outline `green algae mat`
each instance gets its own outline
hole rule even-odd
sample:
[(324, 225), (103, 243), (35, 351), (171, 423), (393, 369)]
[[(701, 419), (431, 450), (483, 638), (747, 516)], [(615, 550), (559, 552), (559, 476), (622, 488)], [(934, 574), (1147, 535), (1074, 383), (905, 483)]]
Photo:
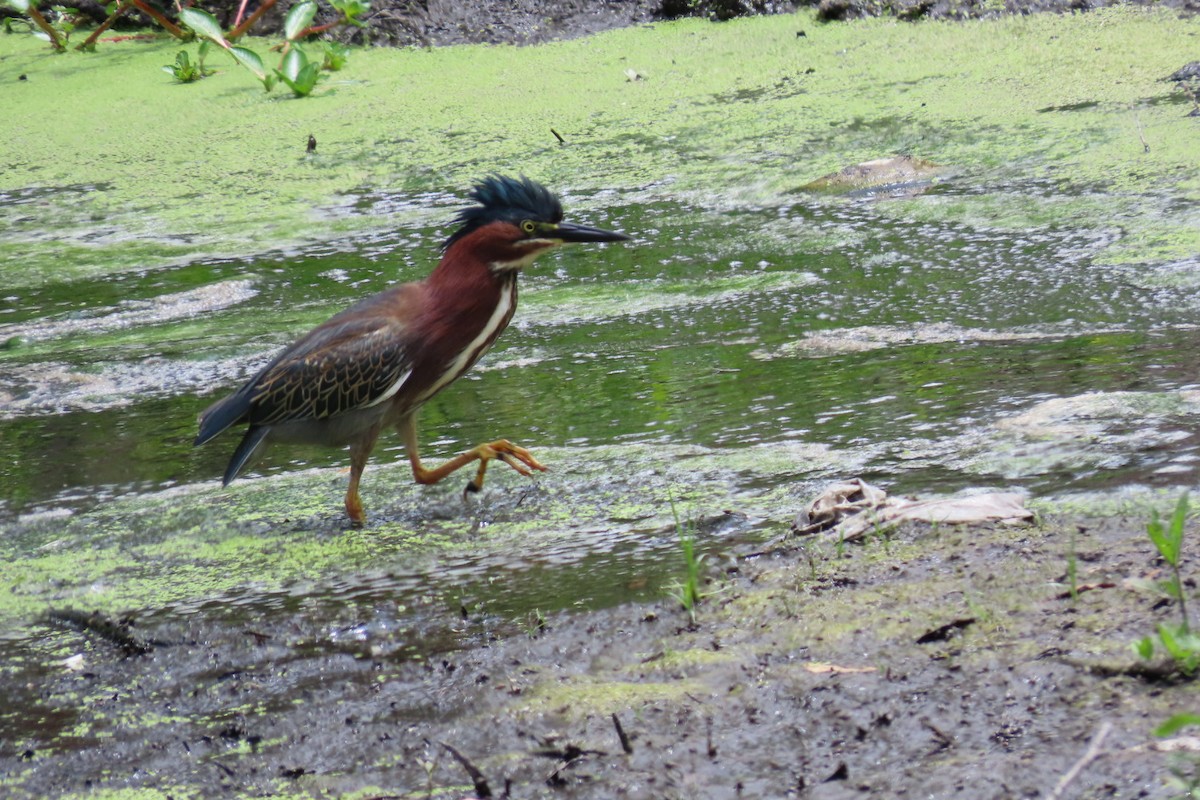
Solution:
[[(161, 71), (181, 47), (170, 40), (101, 42), (98, 53), (54, 55), (31, 36), (0, 37), (0, 131), (7, 155), (0, 188), (12, 197), (3, 207), (9, 233), (0, 240), (0, 261), (10, 288), (182, 263), (197, 256), (246, 255), (297, 247), (366, 229), (436, 223), (422, 194), (456, 192), (487, 172), (522, 172), (584, 198), (612, 190), (624, 197), (684, 199), (719, 194), (732, 203), (769, 204), (823, 173), (882, 155), (907, 152), (978, 175), (1037, 177), (1078, 187), (1111, 187), (1107, 203), (1088, 195), (1053, 201), (983, 198), (928, 213), (1014, 226), (1069, 217), (1101, 229), (1116, 223), (1133, 229), (1106, 257), (1115, 262), (1188, 256), (1198, 250), (1195, 213), (1175, 207), (1162, 193), (1197, 191), (1193, 121), (1182, 119), (1188, 105), (1159, 80), (1193, 57), (1197, 22), (1162, 11), (1111, 9), (1085, 15), (1014, 17), (985, 22), (913, 25), (883, 20), (822, 26), (806, 15), (755, 18), (719, 25), (695, 21), (645, 26), (531, 48), (493, 47), (358, 51), (306, 100), (262, 88), (220, 52), (209, 57), (219, 73), (194, 84), (179, 84)], [(381, 192), (409, 198), (377, 211), (370, 200)], [(310, 133), (319, 145), (311, 155), (305, 151)]]

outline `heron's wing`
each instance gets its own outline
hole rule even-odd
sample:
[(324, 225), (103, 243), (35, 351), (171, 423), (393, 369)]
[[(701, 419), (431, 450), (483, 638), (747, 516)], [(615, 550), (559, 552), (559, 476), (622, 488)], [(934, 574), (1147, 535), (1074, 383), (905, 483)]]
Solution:
[(396, 394), (411, 374), (413, 366), (408, 331), (394, 318), (369, 316), (340, 320), (336, 318), (312, 331), (279, 356), (248, 385), (249, 420), (252, 425), (268, 425), (291, 421), (321, 419), (383, 403)]

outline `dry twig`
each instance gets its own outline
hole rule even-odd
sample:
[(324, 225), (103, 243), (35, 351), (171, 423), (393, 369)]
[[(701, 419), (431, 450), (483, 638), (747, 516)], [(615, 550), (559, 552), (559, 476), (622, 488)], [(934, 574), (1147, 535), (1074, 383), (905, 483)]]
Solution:
[(1045, 800), (1060, 800), (1068, 786), (1078, 777), (1089, 764), (1101, 755), (1101, 749), (1104, 741), (1112, 730), (1112, 722), (1104, 721), (1100, 725), (1093, 736), (1086, 751), (1076, 762), (1059, 780), (1053, 790), (1046, 795)]

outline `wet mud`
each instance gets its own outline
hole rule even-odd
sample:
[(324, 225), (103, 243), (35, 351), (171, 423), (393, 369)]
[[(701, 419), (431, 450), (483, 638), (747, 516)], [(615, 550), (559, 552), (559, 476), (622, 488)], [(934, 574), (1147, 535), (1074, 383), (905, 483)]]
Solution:
[[(669, 598), (597, 610), (497, 615), (485, 601), (454, 605), (416, 600), (406, 609), (367, 583), (335, 607), (309, 601), (205, 604), (188, 614), (144, 612), (134, 620), (49, 616), (7, 661), (12, 695), (3, 714), (0, 784), (10, 797), (43, 797), (145, 789), (159, 796), (480, 797), (480, 777), (493, 796), (575, 798), (650, 797), (1045, 797), (1067, 775), (1099, 734), (1098, 750), (1071, 781), (1067, 797), (1166, 797), (1171, 766), (1189, 760), (1161, 752), (1150, 731), (1192, 700), (1192, 688), (1159, 663), (1139, 662), (1128, 646), (1176, 611), (1139, 587), (1161, 570), (1139, 519), (1116, 516), (1096, 521), (1050, 517), (1034, 525), (961, 528), (913, 525), (843, 547), (781, 533), (741, 545), (704, 565), (704, 597), (691, 616)], [(1074, 600), (1067, 572), (1077, 563)]]

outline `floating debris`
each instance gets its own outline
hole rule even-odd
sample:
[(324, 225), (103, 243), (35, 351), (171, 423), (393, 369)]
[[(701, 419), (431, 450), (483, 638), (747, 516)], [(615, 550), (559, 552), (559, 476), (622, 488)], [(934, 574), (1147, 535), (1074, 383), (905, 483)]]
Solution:
[(825, 175), (802, 186), (801, 190), (835, 193), (854, 193), (869, 190), (876, 192), (883, 190), (908, 196), (920, 193), (932, 185), (934, 179), (944, 168), (932, 162), (905, 155), (872, 160), (849, 166), (837, 172)]
[(999, 492), (923, 500), (891, 497), (885, 491), (857, 478), (831, 485), (798, 515), (792, 526), (793, 531), (802, 536), (821, 532), (827, 540), (850, 541), (860, 538), (872, 530), (909, 521), (925, 522), (935, 524), (969, 524), (985, 522), (1013, 523), (1031, 519), (1034, 513), (1024, 507), (1024, 495), (1013, 492)]

